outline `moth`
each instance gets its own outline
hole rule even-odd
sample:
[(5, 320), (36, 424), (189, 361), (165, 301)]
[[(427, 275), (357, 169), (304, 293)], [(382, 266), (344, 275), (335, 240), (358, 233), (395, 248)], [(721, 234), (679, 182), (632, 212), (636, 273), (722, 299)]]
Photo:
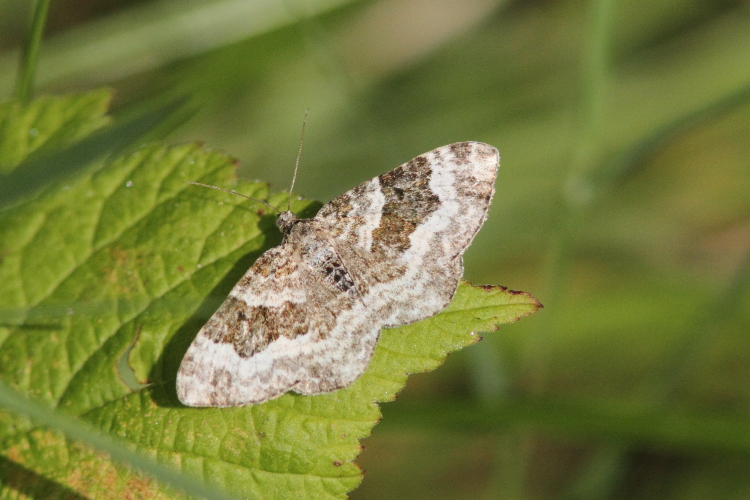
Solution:
[(182, 403), (189, 406), (229, 407), (267, 401), (290, 391), (305, 395), (325, 393), (346, 387), (362, 375), (371, 360), (381, 329), (412, 323), (435, 315), (451, 301), (463, 272), (462, 256), (487, 217), (499, 164), (499, 152), (492, 146), (477, 142), (459, 142), (434, 149), (358, 186), (330, 201), (312, 219), (298, 219), (289, 211), (280, 212), (276, 223), (283, 236), (282, 244), (266, 251), (237, 283), (226, 300), (201, 329), (186, 352), (177, 375), (177, 394)]

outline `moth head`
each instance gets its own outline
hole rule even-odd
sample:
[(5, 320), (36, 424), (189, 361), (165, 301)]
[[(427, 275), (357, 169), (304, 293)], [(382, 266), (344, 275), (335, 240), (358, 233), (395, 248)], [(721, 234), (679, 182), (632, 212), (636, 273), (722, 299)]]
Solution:
[(280, 212), (276, 221), (276, 225), (283, 234), (287, 234), (290, 232), (293, 225), (297, 220), (297, 217), (290, 211)]

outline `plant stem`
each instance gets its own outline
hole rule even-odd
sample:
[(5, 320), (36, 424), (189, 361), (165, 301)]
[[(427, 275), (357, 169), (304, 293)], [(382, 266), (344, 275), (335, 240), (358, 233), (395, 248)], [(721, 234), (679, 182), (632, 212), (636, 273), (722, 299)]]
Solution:
[(37, 0), (36, 4), (31, 28), (27, 42), (24, 46), (17, 80), (15, 96), (17, 100), (24, 103), (29, 101), (37, 64), (39, 50), (48, 13), (51, 2), (51, 0)]

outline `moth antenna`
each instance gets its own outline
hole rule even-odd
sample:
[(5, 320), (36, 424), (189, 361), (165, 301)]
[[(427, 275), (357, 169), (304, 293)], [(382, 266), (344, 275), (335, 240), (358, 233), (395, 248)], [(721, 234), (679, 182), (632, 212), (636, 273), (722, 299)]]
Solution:
[(237, 195), (242, 197), (262, 204), (269, 207), (275, 211), (279, 214), (281, 213), (277, 208), (264, 201), (244, 195), (235, 191), (226, 189), (219, 187), (191, 181), (183, 181), (186, 183), (201, 186), (218, 190)]
[(306, 121), (308, 115), (309, 107), (305, 112), (303, 120), (300, 142), (297, 159), (296, 160), (294, 172), (289, 193), (288, 204), (287, 211), (290, 211), (292, 193), (296, 179), (300, 160), (303, 143)]

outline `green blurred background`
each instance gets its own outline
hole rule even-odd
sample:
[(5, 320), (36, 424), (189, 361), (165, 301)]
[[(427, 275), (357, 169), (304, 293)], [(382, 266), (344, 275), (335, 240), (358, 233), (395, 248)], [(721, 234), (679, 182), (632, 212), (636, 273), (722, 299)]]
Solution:
[[(171, 99), (187, 98), (191, 119), (170, 124), (167, 143), (197, 140), (241, 158), (240, 177), (267, 180), (276, 191), (289, 186), (304, 109), (310, 109), (296, 192), (324, 201), (433, 147), (474, 139), (496, 145), (502, 157), (495, 201), (485, 227), (466, 254), (466, 279), (530, 292), (546, 306), (538, 314), (488, 335), (480, 344), (453, 355), (436, 373), (412, 376), (397, 403), (382, 404), (384, 416), (357, 462), (368, 472), (352, 498), (645, 499), (750, 498), (750, 2), (739, 0), (572, 1), (424, 0), (53, 0), (38, 67), (35, 95), (85, 90), (105, 85), (116, 89), (113, 111), (118, 117), (150, 110)], [(26, 35), (33, 5), (26, 0), (0, 2), (0, 97), (11, 99), (21, 46)]]

